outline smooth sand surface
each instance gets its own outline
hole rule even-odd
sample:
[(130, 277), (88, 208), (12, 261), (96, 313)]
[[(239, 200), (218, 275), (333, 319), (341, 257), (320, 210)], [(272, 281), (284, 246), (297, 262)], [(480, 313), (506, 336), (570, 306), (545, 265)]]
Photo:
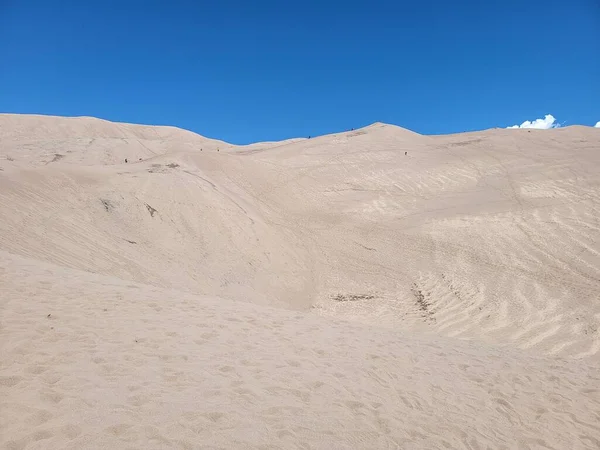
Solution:
[(313, 138), (237, 146), (175, 128), (118, 124), (92, 118), (0, 115), (0, 449), (39, 449), (286, 448), (297, 449), (461, 448), (470, 449), (600, 449), (600, 152), (600, 129), (577, 127), (549, 130), (494, 130), (446, 136), (422, 136), (399, 127), (377, 123), (361, 129)]

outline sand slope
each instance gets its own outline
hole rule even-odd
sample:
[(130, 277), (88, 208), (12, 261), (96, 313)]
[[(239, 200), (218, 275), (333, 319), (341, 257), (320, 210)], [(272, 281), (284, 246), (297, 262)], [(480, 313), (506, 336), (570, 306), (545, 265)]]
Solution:
[(548, 360), (516, 352), (449, 340), (413, 336), (383, 328), (360, 326), (293, 312), (157, 289), (121, 280), (49, 265), (1, 252), (5, 336), (2, 352), (2, 441), (4, 448), (312, 448), (317, 449), (340, 448), (596, 448), (600, 443), (600, 365), (582, 361)]
[(548, 130), (496, 130), (448, 136), (424, 136), (386, 124), (314, 138), (236, 146), (174, 128), (118, 124), (91, 118), (0, 115), (0, 290), (1, 294), (0, 446), (12, 448), (595, 448), (600, 445), (600, 253), (599, 236), (600, 130), (583, 127)]
[(159, 127), (111, 122), (89, 117), (66, 118), (46, 116), (1, 114), (0, 119), (0, 130), (5, 158), (13, 156), (18, 162), (25, 162), (31, 165), (45, 165), (57, 162), (84, 165), (114, 164), (124, 162), (125, 157), (133, 162), (141, 158), (145, 159), (171, 151), (186, 149), (214, 149), (231, 146), (221, 141), (206, 138), (191, 132), (173, 127)]

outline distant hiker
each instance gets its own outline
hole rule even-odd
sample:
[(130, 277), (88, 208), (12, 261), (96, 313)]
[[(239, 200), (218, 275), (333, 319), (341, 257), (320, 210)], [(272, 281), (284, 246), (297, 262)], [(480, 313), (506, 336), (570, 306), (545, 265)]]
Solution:
[(405, 151), (405, 157), (407, 155), (407, 151)]
[(125, 163), (128, 163), (128, 159), (126, 157), (125, 159)]

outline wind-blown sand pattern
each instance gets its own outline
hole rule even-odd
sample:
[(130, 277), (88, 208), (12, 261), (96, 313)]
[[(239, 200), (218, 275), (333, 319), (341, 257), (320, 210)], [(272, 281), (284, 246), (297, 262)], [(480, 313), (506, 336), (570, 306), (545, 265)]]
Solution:
[(380, 122), (362, 129), (314, 138), (236, 146), (174, 128), (118, 124), (91, 118), (0, 115), (0, 447), (9, 449), (198, 448), (374, 449), (379, 448), (503, 448), (600, 449), (600, 130), (580, 126), (549, 130), (492, 130), (448, 136), (424, 136)]

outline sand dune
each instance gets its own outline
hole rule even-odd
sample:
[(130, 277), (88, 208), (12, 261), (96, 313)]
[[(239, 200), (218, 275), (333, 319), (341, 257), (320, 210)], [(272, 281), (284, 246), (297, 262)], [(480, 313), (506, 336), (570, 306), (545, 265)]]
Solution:
[(600, 170), (600, 130), (580, 126), (551, 130), (495, 130), (446, 136), (423, 136), (382, 122), (360, 129), (313, 138), (235, 146), (179, 129), (114, 123), (92, 118), (0, 115), (0, 290), (2, 294), (0, 446), (14, 448), (600, 448)]
[(122, 164), (126, 158), (133, 163), (141, 158), (146, 159), (172, 151), (229, 148), (233, 146), (222, 141), (206, 138), (185, 130), (173, 127), (160, 127), (109, 122), (105, 120), (86, 117), (68, 118), (28, 115), (14, 115), (2, 114), (0, 119), (4, 156), (33, 166), (50, 164), (56, 162), (84, 165)]

